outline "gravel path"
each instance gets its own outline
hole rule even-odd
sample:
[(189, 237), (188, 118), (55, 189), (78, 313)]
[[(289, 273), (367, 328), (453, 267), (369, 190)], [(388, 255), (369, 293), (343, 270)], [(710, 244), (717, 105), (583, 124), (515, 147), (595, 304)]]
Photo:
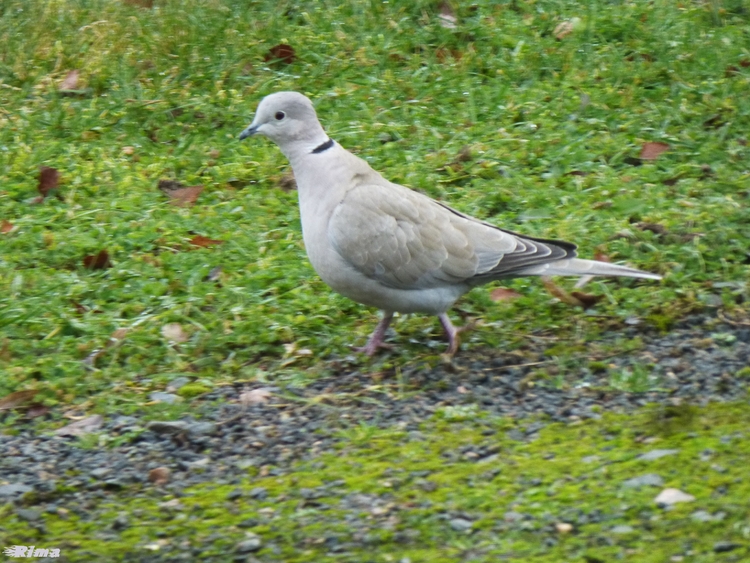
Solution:
[[(572, 421), (600, 416), (602, 411), (626, 411), (651, 403), (674, 404), (745, 399), (748, 379), (735, 375), (750, 364), (750, 325), (724, 322), (704, 314), (685, 319), (665, 336), (636, 325), (605, 336), (603, 340), (639, 336), (645, 345), (633, 352), (592, 361), (586, 354), (567, 362), (568, 369), (560, 375), (560, 364), (545, 354), (549, 340), (531, 337), (524, 350), (513, 352), (474, 350), (459, 357), (451, 365), (406, 371), (399, 375), (385, 373), (377, 380), (344, 360), (332, 364), (334, 376), (319, 380), (304, 389), (264, 388), (272, 393), (267, 402), (240, 405), (240, 387), (222, 387), (194, 401), (195, 417), (178, 421), (146, 422), (137, 416), (115, 416), (104, 420), (96, 432), (121, 440), (121, 444), (107, 449), (81, 449), (75, 437), (33, 433), (21, 426), (16, 436), (0, 435), (0, 501), (10, 502), (17, 516), (44, 536), (42, 513), (75, 513), (86, 519), (97, 518), (92, 507), (113, 492), (156, 487), (179, 494), (182, 489), (196, 483), (237, 484), (247, 477), (247, 468), (258, 467), (261, 475), (281, 475), (293, 470), (293, 462), (313, 459), (342, 439), (339, 431), (364, 422), (382, 427), (396, 426), (407, 431), (417, 431), (420, 423), (440, 410), (459, 413), (483, 411), (516, 419), (515, 438), (525, 440), (551, 421)], [(612, 373), (633, 372), (623, 385), (646, 385), (654, 390), (640, 393), (612, 390)], [(630, 366), (645, 363), (654, 367), (642, 373)], [(127, 517), (118, 525), (128, 527)], [(117, 522), (110, 533), (117, 534)], [(574, 373), (575, 381), (566, 381)], [(14, 538), (5, 538), (7, 546)]]

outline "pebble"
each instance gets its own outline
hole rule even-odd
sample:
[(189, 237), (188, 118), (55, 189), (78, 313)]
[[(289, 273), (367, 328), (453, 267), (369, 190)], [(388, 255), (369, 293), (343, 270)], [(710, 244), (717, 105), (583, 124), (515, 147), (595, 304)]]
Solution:
[(670, 506), (674, 504), (686, 502), (691, 502), (695, 500), (695, 497), (678, 489), (672, 488), (667, 488), (660, 492), (654, 500), (657, 505), (664, 506)]
[(256, 536), (253, 536), (237, 544), (235, 551), (239, 553), (249, 553), (258, 551), (262, 546), (262, 542), (260, 538)]
[(661, 487), (663, 484), (663, 479), (658, 475), (653, 473), (650, 473), (629, 479), (623, 482), (623, 486), (627, 488), (639, 488), (645, 486), (650, 486)]
[(732, 542), (728, 541), (721, 541), (714, 544), (713, 549), (714, 552), (719, 553), (728, 552), (738, 548), (742, 547), (742, 544)]
[(659, 449), (653, 450), (640, 455), (635, 459), (643, 461), (652, 461), (664, 457), (677, 454), (681, 450), (671, 449)]
[(466, 531), (471, 529), (473, 525), (471, 521), (461, 518), (454, 518), (449, 521), (450, 528), (456, 531)]
[(610, 531), (614, 534), (628, 534), (634, 532), (635, 530), (634, 528), (628, 525), (618, 525), (613, 527)]

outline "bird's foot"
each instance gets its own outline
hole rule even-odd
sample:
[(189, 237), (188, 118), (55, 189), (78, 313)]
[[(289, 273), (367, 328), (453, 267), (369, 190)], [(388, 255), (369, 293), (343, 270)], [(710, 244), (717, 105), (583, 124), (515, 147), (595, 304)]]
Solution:
[(474, 322), (472, 321), (462, 327), (455, 327), (445, 312), (437, 316), (438, 317), (445, 332), (448, 339), (449, 346), (446, 355), (452, 358), (458, 352), (460, 345), (460, 334), (463, 332), (468, 331), (474, 328)]
[(383, 317), (380, 321), (370, 337), (367, 343), (364, 347), (357, 347), (354, 349), (358, 352), (363, 353), (371, 357), (380, 349), (391, 349), (395, 346), (384, 342), (384, 337), (393, 316), (393, 312), (384, 311)]

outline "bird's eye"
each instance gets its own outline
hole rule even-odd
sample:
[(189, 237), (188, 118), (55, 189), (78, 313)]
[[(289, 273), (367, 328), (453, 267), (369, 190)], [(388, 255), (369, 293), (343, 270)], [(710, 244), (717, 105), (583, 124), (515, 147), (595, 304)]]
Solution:
[(275, 119), (279, 121), (284, 119), (286, 115), (285, 114), (284, 112), (280, 111), (275, 114)]

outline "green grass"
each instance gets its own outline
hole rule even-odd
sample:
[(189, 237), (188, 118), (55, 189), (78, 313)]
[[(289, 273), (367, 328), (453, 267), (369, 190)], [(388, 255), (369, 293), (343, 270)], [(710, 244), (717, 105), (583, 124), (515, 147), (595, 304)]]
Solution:
[[(660, 563), (680, 557), (693, 563), (746, 560), (750, 517), (746, 500), (750, 490), (746, 469), (748, 412), (745, 403), (704, 408), (649, 409), (636, 416), (608, 415), (574, 425), (550, 425), (530, 442), (513, 441), (507, 433), (514, 423), (480, 416), (436, 417), (422, 425), (421, 434), (362, 426), (346, 432), (337, 451), (300, 464), (284, 475), (263, 477), (252, 467), (238, 484), (206, 484), (181, 490), (177, 495), (148, 486), (131, 486), (127, 493), (103, 492), (88, 501), (85, 516), (73, 509), (61, 514), (43, 514), (44, 536), (8, 511), (3, 522), (6, 544), (58, 546), (70, 561), (115, 560), (137, 561), (151, 553), (167, 557), (173, 549), (200, 549), (199, 560), (228, 561), (248, 531), (262, 538), (261, 561), (308, 562), (394, 562), (407, 557), (414, 563), (532, 561), (541, 563), (609, 561), (618, 560)], [(696, 498), (665, 511), (653, 502), (663, 487), (673, 486)], [(662, 487), (627, 488), (625, 481), (646, 474), (657, 474), (664, 480)], [(637, 456), (655, 449), (674, 449), (677, 453), (651, 461), (639, 460)], [(471, 521), (471, 530), (455, 530), (449, 522), (459, 514)], [(739, 544), (731, 553), (716, 553), (713, 548), (718, 541)], [(258, 486), (267, 490), (267, 498), (252, 501), (248, 493)], [(352, 505), (354, 495), (368, 495), (378, 501)], [(128, 514), (128, 527), (112, 527), (115, 518)], [(700, 522), (695, 514), (701, 511), (719, 519)], [(229, 493), (240, 490), (240, 499), (228, 500)], [(570, 524), (570, 532), (558, 531), (559, 524)], [(629, 526), (633, 531), (618, 533), (617, 526)], [(528, 515), (515, 521), (509, 512)]]
[[(595, 312), (613, 319), (641, 315), (660, 328), (703, 303), (733, 305), (739, 290), (711, 288), (711, 281), (737, 281), (741, 289), (747, 278), (748, 127), (750, 75), (747, 8), (740, 2), (631, 3), (539, 1), (476, 4), (459, 8), (457, 30), (440, 27), (431, 3), (158, 1), (151, 10), (116, 1), (5, 1), (0, 11), (0, 218), (16, 228), (0, 237), (1, 393), (36, 387), (49, 405), (92, 399), (99, 405), (135, 400), (178, 374), (195, 377), (204, 385), (273, 373), (277, 380), (314, 378), (322, 359), (349, 354), (349, 345), (362, 343), (376, 321), (373, 312), (330, 292), (306, 262), (294, 193), (278, 189), (278, 179), (288, 166), (276, 147), (264, 140), (236, 141), (263, 95), (287, 88), (311, 95), (330, 134), (390, 177), (481, 218), (534, 235), (579, 242), (583, 257), (597, 253), (667, 276), (662, 284), (611, 280), (590, 285), (606, 297)], [(596, 334), (596, 319), (551, 301), (537, 280), (509, 282), (526, 296), (511, 304), (492, 304), (486, 287), (473, 291), (457, 307), (491, 325), (469, 335), (467, 345), (516, 346), (517, 334), (577, 326), (581, 335)], [(414, 316), (398, 318), (398, 363), (436, 354), (444, 345), (435, 319)], [(155, 186), (162, 177), (206, 186), (194, 208), (175, 209)], [(53, 166), (61, 172), (61, 194), (34, 205), (39, 166)], [(627, 163), (647, 140), (669, 143), (672, 150), (638, 168)], [(293, 44), (298, 58), (291, 66), (263, 62), (270, 47), (281, 41)], [(130, 329), (124, 341), (98, 357), (93, 371), (84, 369), (81, 362), (120, 328)], [(174, 347), (160, 334), (162, 325), (181, 322), (190, 339)], [(87, 271), (81, 260), (105, 248), (111, 256), (112, 269)], [(71, 69), (80, 69), (79, 95), (61, 96), (58, 85)], [(225, 241), (221, 246), (188, 251), (194, 233)], [(554, 27), (575, 16), (582, 20), (574, 32), (558, 42)], [(663, 224), (669, 234), (659, 236), (633, 226), (638, 221)], [(471, 148), (471, 161), (455, 163), (463, 146)], [(223, 268), (217, 283), (205, 279), (215, 266)], [(288, 353), (289, 344), (313, 354)]]

